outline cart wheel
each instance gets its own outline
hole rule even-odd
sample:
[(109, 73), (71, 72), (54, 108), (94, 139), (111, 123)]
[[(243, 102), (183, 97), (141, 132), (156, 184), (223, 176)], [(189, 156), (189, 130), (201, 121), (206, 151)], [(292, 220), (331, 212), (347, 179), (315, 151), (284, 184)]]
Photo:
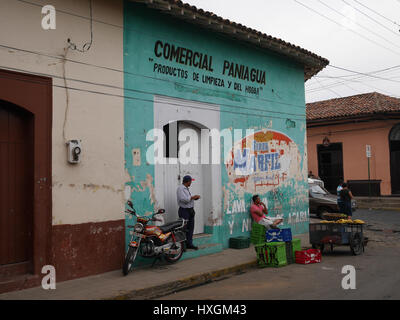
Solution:
[(363, 253), (364, 249), (364, 240), (362, 234), (358, 233), (354, 233), (356, 234), (352, 234), (350, 240), (350, 248), (354, 256), (355, 255), (359, 255)]

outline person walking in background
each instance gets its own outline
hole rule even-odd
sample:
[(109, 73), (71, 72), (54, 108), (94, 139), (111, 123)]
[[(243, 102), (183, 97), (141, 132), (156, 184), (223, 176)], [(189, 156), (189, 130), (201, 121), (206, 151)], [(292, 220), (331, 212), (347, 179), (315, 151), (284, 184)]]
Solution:
[(320, 180), (322, 179), (318, 176), (314, 175), (312, 171), (309, 171), (308, 176), (308, 178), (319, 180)]
[(177, 189), (177, 200), (179, 209), (178, 212), (179, 217), (183, 219), (188, 220), (187, 226), (186, 237), (186, 248), (191, 249), (198, 250), (198, 247), (194, 246), (192, 241), (193, 237), (194, 227), (194, 219), (195, 215), (194, 206), (194, 200), (200, 199), (200, 195), (196, 195), (192, 196), (189, 190), (189, 188), (192, 182), (192, 177), (187, 175), (183, 177), (182, 183)]
[(352, 217), (352, 206), (351, 201), (353, 198), (353, 196), (351, 192), (348, 188), (347, 182), (342, 184), (342, 189), (340, 192), (340, 197), (343, 202), (344, 212), (348, 217), (348, 219), (351, 219)]
[(337, 202), (339, 209), (340, 213), (344, 213), (344, 204), (341, 198), (340, 193), (340, 192), (343, 188), (342, 186), (344, 182), (343, 180), (340, 180), (339, 184), (337, 188)]

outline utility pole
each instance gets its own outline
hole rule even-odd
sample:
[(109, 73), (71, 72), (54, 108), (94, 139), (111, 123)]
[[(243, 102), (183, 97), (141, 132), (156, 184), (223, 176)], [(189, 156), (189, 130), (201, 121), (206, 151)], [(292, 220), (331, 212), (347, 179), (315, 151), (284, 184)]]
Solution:
[[(366, 154), (368, 162), (368, 181), (369, 197), (369, 201), (371, 205), (371, 192), (370, 175), (370, 165), (371, 151), (371, 147), (370, 145), (366, 145)], [(368, 209), (371, 210), (371, 208)]]

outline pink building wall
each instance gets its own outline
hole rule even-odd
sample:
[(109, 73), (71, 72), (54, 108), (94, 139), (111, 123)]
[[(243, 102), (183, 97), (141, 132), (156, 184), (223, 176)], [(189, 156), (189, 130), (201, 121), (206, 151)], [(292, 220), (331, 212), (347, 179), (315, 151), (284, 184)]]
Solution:
[(322, 143), (324, 137), (328, 137), (331, 143), (342, 143), (343, 151), (343, 166), (344, 180), (364, 180), (368, 179), (368, 161), (366, 155), (366, 145), (371, 145), (370, 172), (370, 180), (377, 179), (382, 180), (381, 185), (381, 195), (391, 195), (391, 189), (390, 161), (389, 138), (389, 133), (393, 126), (399, 122), (398, 120), (391, 120), (387, 121), (375, 121), (360, 123), (356, 123), (337, 125), (328, 125), (320, 127), (308, 128), (307, 129), (308, 170), (318, 176), (318, 162), (317, 145)]

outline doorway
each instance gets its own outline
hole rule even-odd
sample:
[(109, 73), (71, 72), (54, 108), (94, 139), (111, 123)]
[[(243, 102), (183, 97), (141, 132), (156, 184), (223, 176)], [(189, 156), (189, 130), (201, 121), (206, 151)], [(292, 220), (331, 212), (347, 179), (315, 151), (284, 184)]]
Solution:
[(396, 124), (391, 130), (389, 136), (390, 159), (390, 163), (391, 183), (392, 195), (400, 195), (400, 124)]
[(19, 269), (21, 273), (27, 273), (32, 272), (32, 259), (33, 209), (33, 115), (27, 111), (15, 105), (0, 100), (0, 265), (3, 266), (20, 263)]
[(189, 175), (194, 179), (190, 187), (190, 191), (192, 195), (199, 195), (202, 197), (195, 201), (195, 225), (194, 234), (204, 233), (204, 191), (205, 175), (207, 171), (206, 165), (201, 164), (201, 129), (205, 129), (188, 121), (177, 121), (168, 124), (163, 127), (165, 135), (164, 147), (165, 159), (167, 163), (164, 172), (164, 177), (167, 184), (164, 190), (165, 208), (168, 212), (178, 212), (178, 208), (176, 198), (176, 190), (178, 185), (181, 184), (184, 176)]
[[(220, 115), (219, 106), (201, 102), (161, 96), (154, 96), (154, 127), (163, 130), (165, 135), (164, 146), (163, 164), (155, 164), (155, 188), (156, 206), (166, 209), (165, 221), (169, 222), (178, 219), (178, 209), (176, 193), (177, 188), (182, 182), (184, 175), (190, 175), (195, 179), (189, 189), (192, 194), (198, 194), (202, 197), (194, 203), (194, 208), (196, 213), (194, 234), (212, 233), (213, 227), (222, 223), (222, 215), (221, 164), (207, 164), (199, 159), (208, 158), (210, 161), (211, 140), (209, 133), (211, 129), (220, 130)], [(189, 149), (199, 151), (190, 153), (190, 162), (182, 163), (178, 159), (180, 151), (186, 153)], [(208, 136), (206, 140), (202, 134)]]
[[(9, 279), (18, 279), (17, 275), (30, 274), (40, 275), (43, 265), (51, 264), (52, 194), (51, 158), (52, 146), (52, 79), (29, 74), (0, 70), (0, 171), (0, 276)], [(0, 281), (0, 291), (4, 289)]]
[(343, 180), (343, 162), (342, 143), (331, 143), (327, 146), (321, 144), (317, 145), (318, 163), (318, 174), (320, 178), (324, 181), (324, 185), (327, 190), (332, 193), (336, 195), (336, 190), (340, 180)]

